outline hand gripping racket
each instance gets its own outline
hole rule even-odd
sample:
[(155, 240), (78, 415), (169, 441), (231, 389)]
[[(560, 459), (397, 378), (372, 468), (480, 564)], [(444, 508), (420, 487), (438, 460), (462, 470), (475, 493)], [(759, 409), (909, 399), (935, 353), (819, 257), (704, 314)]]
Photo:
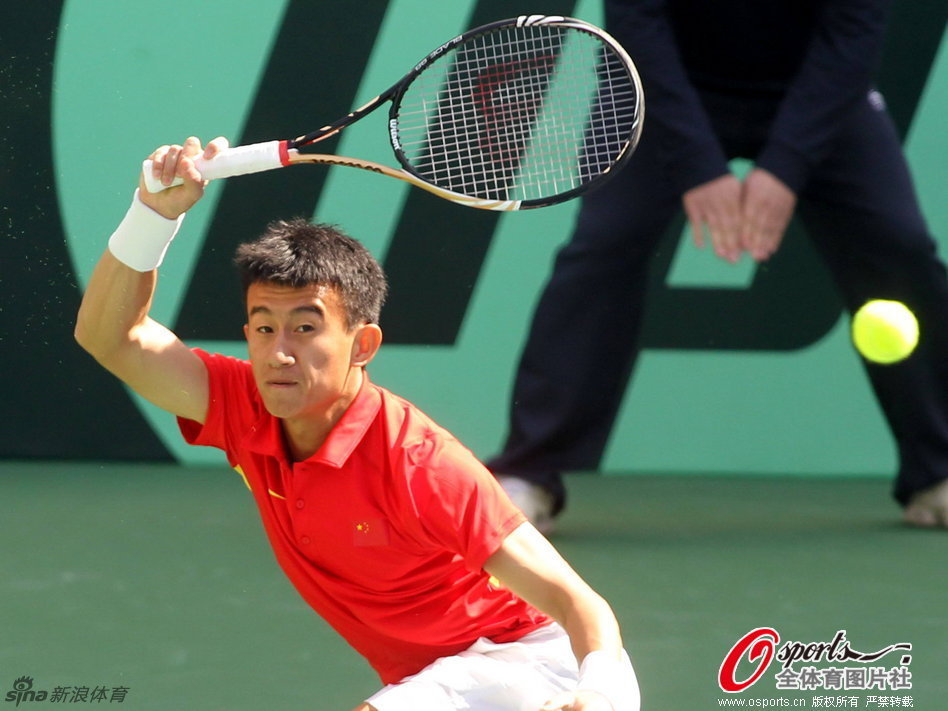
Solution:
[[(305, 163), (351, 166), (395, 177), (462, 205), (493, 210), (514, 210), (541, 207), (572, 199), (607, 179), (634, 150), (642, 130), (644, 106), (641, 84), (635, 67), (623, 48), (601, 29), (579, 20), (560, 16), (529, 15), (496, 22), (468, 31), (435, 49), (398, 82), (376, 98), (336, 122), (292, 140), (278, 140), (229, 148), (209, 160), (196, 159), (196, 167), (205, 179), (218, 179)], [(400, 169), (360, 159), (302, 151), (366, 116), (389, 100), (388, 134)], [(143, 172), (148, 190), (156, 192), (166, 187), (152, 177), (150, 161), (146, 161)]]

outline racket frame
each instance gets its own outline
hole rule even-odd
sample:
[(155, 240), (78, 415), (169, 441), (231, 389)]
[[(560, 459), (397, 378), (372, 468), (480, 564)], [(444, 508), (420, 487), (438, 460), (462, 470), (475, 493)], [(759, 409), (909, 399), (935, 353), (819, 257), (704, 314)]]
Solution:
[[(456, 36), (430, 52), (396, 83), (368, 102), (336, 121), (317, 130), (285, 142), (283, 164), (316, 163), (360, 168), (403, 180), (438, 196), (467, 206), (495, 210), (508, 211), (543, 207), (570, 200), (594, 188), (599, 187), (622, 167), (636, 147), (643, 127), (644, 109), (642, 84), (633, 62), (623, 47), (613, 38), (598, 27), (579, 19), (558, 15), (524, 15), (483, 25)], [(520, 27), (550, 25), (574, 29), (591, 34), (614, 51), (620, 58), (635, 89), (637, 114), (632, 130), (632, 134), (620, 153), (607, 169), (586, 183), (558, 194), (540, 199), (512, 200), (488, 200), (451, 191), (433, 184), (417, 173), (402, 149), (398, 136), (398, 115), (402, 98), (415, 79), (432, 63), (454, 48), (479, 36), (512, 26)], [(390, 101), (388, 124), (389, 143), (401, 167), (401, 171), (370, 161), (334, 155), (306, 153), (300, 149), (331, 137), (375, 110)]]
[[(628, 160), (640, 139), (644, 118), (644, 106), (642, 84), (633, 62), (622, 46), (603, 30), (582, 20), (558, 15), (523, 15), (480, 26), (458, 35), (430, 52), (396, 83), (380, 94), (345, 116), (317, 130), (292, 139), (239, 146), (224, 150), (229, 155), (239, 152), (261, 156), (244, 170), (221, 169), (214, 165), (217, 158), (206, 161), (201, 158), (195, 160), (196, 168), (208, 179), (258, 172), (301, 163), (336, 165), (359, 168), (402, 180), (441, 197), (466, 206), (484, 209), (507, 211), (544, 207), (569, 200), (602, 185)], [(454, 192), (429, 182), (416, 171), (402, 149), (398, 136), (398, 115), (402, 98), (415, 79), (432, 63), (454, 48), (479, 36), (508, 27), (542, 26), (550, 25), (578, 30), (594, 36), (619, 56), (635, 91), (635, 116), (630, 135), (619, 154), (607, 168), (583, 184), (552, 196), (519, 200), (491, 200)], [(401, 168), (397, 169), (371, 161), (338, 155), (313, 153), (302, 150), (338, 134), (344, 129), (377, 109), (386, 102), (391, 102), (388, 121), (388, 134), (390, 145)], [(148, 190), (153, 192), (166, 188), (151, 175), (150, 161), (145, 161), (143, 173)], [(178, 179), (171, 185), (180, 184)]]

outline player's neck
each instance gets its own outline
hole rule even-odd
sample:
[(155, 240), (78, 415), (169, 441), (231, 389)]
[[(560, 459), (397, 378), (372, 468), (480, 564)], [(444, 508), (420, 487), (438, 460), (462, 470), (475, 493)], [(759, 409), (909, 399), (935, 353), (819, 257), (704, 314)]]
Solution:
[(327, 439), (332, 430), (348, 409), (360, 391), (363, 381), (363, 368), (352, 368), (342, 392), (327, 408), (315, 413), (307, 413), (294, 417), (282, 418), (281, 423), (288, 455), (291, 461), (298, 462), (307, 459), (315, 454)]

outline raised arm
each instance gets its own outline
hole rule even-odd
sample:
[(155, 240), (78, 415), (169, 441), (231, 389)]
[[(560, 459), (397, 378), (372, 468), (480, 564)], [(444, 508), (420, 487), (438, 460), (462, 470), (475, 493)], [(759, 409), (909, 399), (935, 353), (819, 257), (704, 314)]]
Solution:
[[(102, 365), (146, 399), (173, 414), (203, 423), (208, 405), (208, 384), (206, 370), (199, 358), (171, 331), (148, 316), (157, 279), (157, 268), (183, 214), (203, 196), (204, 184), (191, 159), (203, 152), (197, 138), (189, 138), (183, 146), (163, 146), (152, 154), (155, 175), (168, 185), (175, 176), (185, 179), (183, 185), (153, 194), (147, 192), (142, 181), (128, 214), (113, 237), (93, 273), (82, 300), (75, 329), (76, 341)], [(226, 144), (221, 138), (210, 143), (204, 153), (209, 158)]]

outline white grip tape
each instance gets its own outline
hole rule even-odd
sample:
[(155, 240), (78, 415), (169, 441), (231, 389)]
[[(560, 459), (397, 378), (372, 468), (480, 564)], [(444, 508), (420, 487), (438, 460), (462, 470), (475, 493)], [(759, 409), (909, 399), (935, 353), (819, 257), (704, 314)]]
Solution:
[[(195, 166), (204, 179), (212, 180), (265, 171), (283, 167), (279, 140), (272, 141), (224, 149), (210, 160), (206, 160), (200, 157), (195, 160)], [(145, 186), (150, 193), (159, 192), (169, 187), (182, 184), (184, 180), (177, 178), (168, 187), (152, 176), (152, 160), (145, 160), (142, 167)]]
[(577, 690), (596, 691), (610, 701), (614, 711), (639, 711), (641, 704), (640, 692), (636, 676), (627, 653), (622, 649), (621, 660), (617, 660), (612, 654), (603, 650), (598, 650), (590, 653), (585, 657), (580, 667)]

